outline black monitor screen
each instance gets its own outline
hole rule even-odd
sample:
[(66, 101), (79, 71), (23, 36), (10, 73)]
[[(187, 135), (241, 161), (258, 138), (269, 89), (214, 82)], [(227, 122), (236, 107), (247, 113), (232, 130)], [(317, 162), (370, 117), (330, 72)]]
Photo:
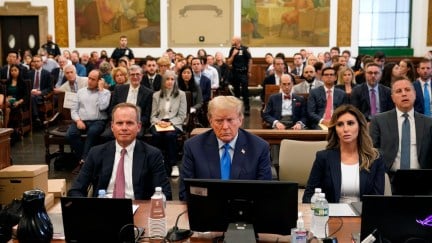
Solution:
[(255, 233), (271, 233), (285, 235), (289, 235), (291, 228), (295, 228), (298, 212), (298, 184), (293, 182), (252, 180), (224, 180), (202, 179), (185, 179), (185, 184), (187, 192), (187, 201), (189, 222), (191, 230), (201, 232), (213, 231), (222, 232), (226, 231), (229, 223), (243, 222), (243, 223), (253, 224)]
[(376, 229), (378, 231), (373, 235), (377, 238), (377, 242), (390, 242), (394, 243), (415, 242), (432, 242), (432, 196), (388, 196), (366, 195), (363, 197), (361, 221), (361, 240), (365, 238)]
[(431, 183), (432, 173), (432, 169), (407, 169), (403, 170), (397, 170), (392, 180), (392, 195), (432, 195), (432, 188)]

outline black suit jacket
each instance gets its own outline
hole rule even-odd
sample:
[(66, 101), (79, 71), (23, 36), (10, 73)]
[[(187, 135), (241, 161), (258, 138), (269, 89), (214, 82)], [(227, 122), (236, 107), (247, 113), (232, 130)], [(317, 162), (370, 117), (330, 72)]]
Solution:
[[(19, 66), (22, 78), (25, 80), (30, 78), (29, 75), (30, 72), (27, 67), (21, 64), (19, 64)], [(8, 65), (4, 65), (0, 70), (0, 79), (7, 79), (8, 67)]]
[[(341, 164), (340, 150), (332, 149), (328, 149), (317, 152), (315, 161), (314, 162), (303, 197), (303, 203), (310, 203), (315, 188), (321, 188), (323, 192), (324, 192), (329, 203), (339, 203), (341, 195), (341, 185), (342, 181)], [(360, 198), (364, 195), (384, 195), (384, 178), (385, 168), (383, 159), (380, 157), (374, 161), (369, 171), (362, 169), (359, 173)]]
[[(168, 200), (172, 200), (171, 188), (165, 170), (162, 153), (158, 149), (139, 140), (136, 140), (133, 156), (133, 163), (132, 174), (134, 195), (136, 200), (149, 200), (153, 194), (155, 187), (160, 186)], [(114, 163), (115, 153), (115, 141), (111, 141), (104, 144), (96, 146), (91, 149), (83, 166), (68, 192), (68, 196), (82, 197), (86, 197), (89, 185), (93, 184), (93, 197), (97, 197), (99, 189), (107, 190), (110, 181)]]
[[(40, 91), (41, 91), (43, 96), (48, 94), (49, 93), (53, 90), (53, 86), (50, 72), (44, 69), (41, 69), (40, 79), (39, 81), (40, 87)], [(34, 87), (35, 77), (36, 70), (31, 70), (30, 73), (30, 79), (32, 82), (32, 87)]]
[[(282, 117), (282, 93), (278, 93), (270, 96), (268, 103), (266, 105), (262, 115), (264, 121), (272, 125), (275, 120), (280, 120)], [(305, 125), (307, 124), (306, 101), (303, 97), (292, 93), (292, 119), (294, 124), (300, 121)]]
[[(135, 104), (141, 108), (141, 117), (142, 127), (146, 129), (150, 127), (150, 119), (152, 104), (152, 97), (153, 91), (149, 89), (142, 85), (140, 85), (138, 92), (137, 103)], [(123, 85), (116, 85), (113, 93), (110, 105), (109, 113), (111, 113), (114, 106), (122, 102), (126, 102), (128, 94), (130, 88), (130, 84)]]
[[(378, 149), (383, 156), (386, 166), (387, 171), (392, 167), (398, 151), (400, 138), (399, 137), (396, 108), (392, 110), (378, 114), (372, 118), (369, 127), (369, 131), (373, 141), (374, 147)], [(420, 113), (414, 112), (416, 136), (416, 142), (418, 161), (422, 169), (432, 169), (432, 118), (427, 117)]]
[(155, 91), (159, 91), (161, 87), (162, 76), (160, 74), (156, 74), (154, 79), (153, 82), (153, 88), (150, 84), (150, 82), (147, 75), (145, 74), (144, 74), (141, 81), (141, 85), (143, 85), (149, 89), (153, 90), (155, 93)]
[[(369, 122), (371, 118), (370, 101), (369, 89), (366, 83), (357, 86), (353, 88), (350, 99), (351, 100), (351, 104), (358, 108), (364, 115)], [(383, 85), (378, 84), (378, 86), (380, 113), (390, 110), (394, 108), (394, 104), (391, 98), (391, 89)]]
[[(325, 112), (327, 96), (324, 86), (320, 86), (311, 90), (308, 98), (307, 105), (307, 110), (309, 122), (312, 129), (318, 129), (318, 125), (320, 121), (323, 117)], [(334, 92), (333, 93), (333, 109), (335, 109), (340, 105), (348, 103), (348, 99), (346, 93), (340, 89), (333, 88)]]
[[(56, 68), (54, 68), (51, 72), (52, 79), (53, 81), (53, 85), (55, 86), (58, 80), (60, 71), (60, 67)], [(61, 83), (62, 84), (66, 82), (66, 78), (64, 75)]]

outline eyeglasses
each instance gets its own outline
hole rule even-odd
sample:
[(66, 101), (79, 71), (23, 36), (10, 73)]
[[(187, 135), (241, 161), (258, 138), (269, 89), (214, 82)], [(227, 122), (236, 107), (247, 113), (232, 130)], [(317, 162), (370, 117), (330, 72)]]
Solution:
[(322, 74), (322, 76), (335, 76), (335, 74), (331, 74), (325, 73), (327, 74)]
[(377, 72), (367, 71), (369, 72), (365, 72), (369, 75), (379, 75), (380, 73), (381, 72)]
[(140, 76), (142, 74), (138, 73), (131, 73), (130, 76)]

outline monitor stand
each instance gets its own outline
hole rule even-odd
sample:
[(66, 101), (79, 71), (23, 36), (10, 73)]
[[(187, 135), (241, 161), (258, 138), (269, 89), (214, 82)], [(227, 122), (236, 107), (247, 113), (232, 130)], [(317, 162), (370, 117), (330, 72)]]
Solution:
[(256, 237), (253, 226), (252, 224), (240, 223), (230, 223), (226, 232), (225, 233), (224, 242), (227, 243), (243, 243), (257, 242)]

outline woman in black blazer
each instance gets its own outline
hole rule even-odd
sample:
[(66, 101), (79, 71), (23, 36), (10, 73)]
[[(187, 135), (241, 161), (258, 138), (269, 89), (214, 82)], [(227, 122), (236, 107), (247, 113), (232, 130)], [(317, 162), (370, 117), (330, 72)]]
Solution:
[(334, 111), (330, 124), (327, 138), (328, 144), (325, 150), (317, 152), (316, 156), (303, 197), (303, 203), (309, 203), (315, 188), (321, 188), (326, 195), (328, 202), (332, 203), (360, 201), (363, 195), (384, 195), (384, 177), (385, 169), (383, 160), (378, 151), (373, 146), (371, 138), (368, 133), (367, 122), (364, 116), (358, 109), (351, 105), (342, 105)]

